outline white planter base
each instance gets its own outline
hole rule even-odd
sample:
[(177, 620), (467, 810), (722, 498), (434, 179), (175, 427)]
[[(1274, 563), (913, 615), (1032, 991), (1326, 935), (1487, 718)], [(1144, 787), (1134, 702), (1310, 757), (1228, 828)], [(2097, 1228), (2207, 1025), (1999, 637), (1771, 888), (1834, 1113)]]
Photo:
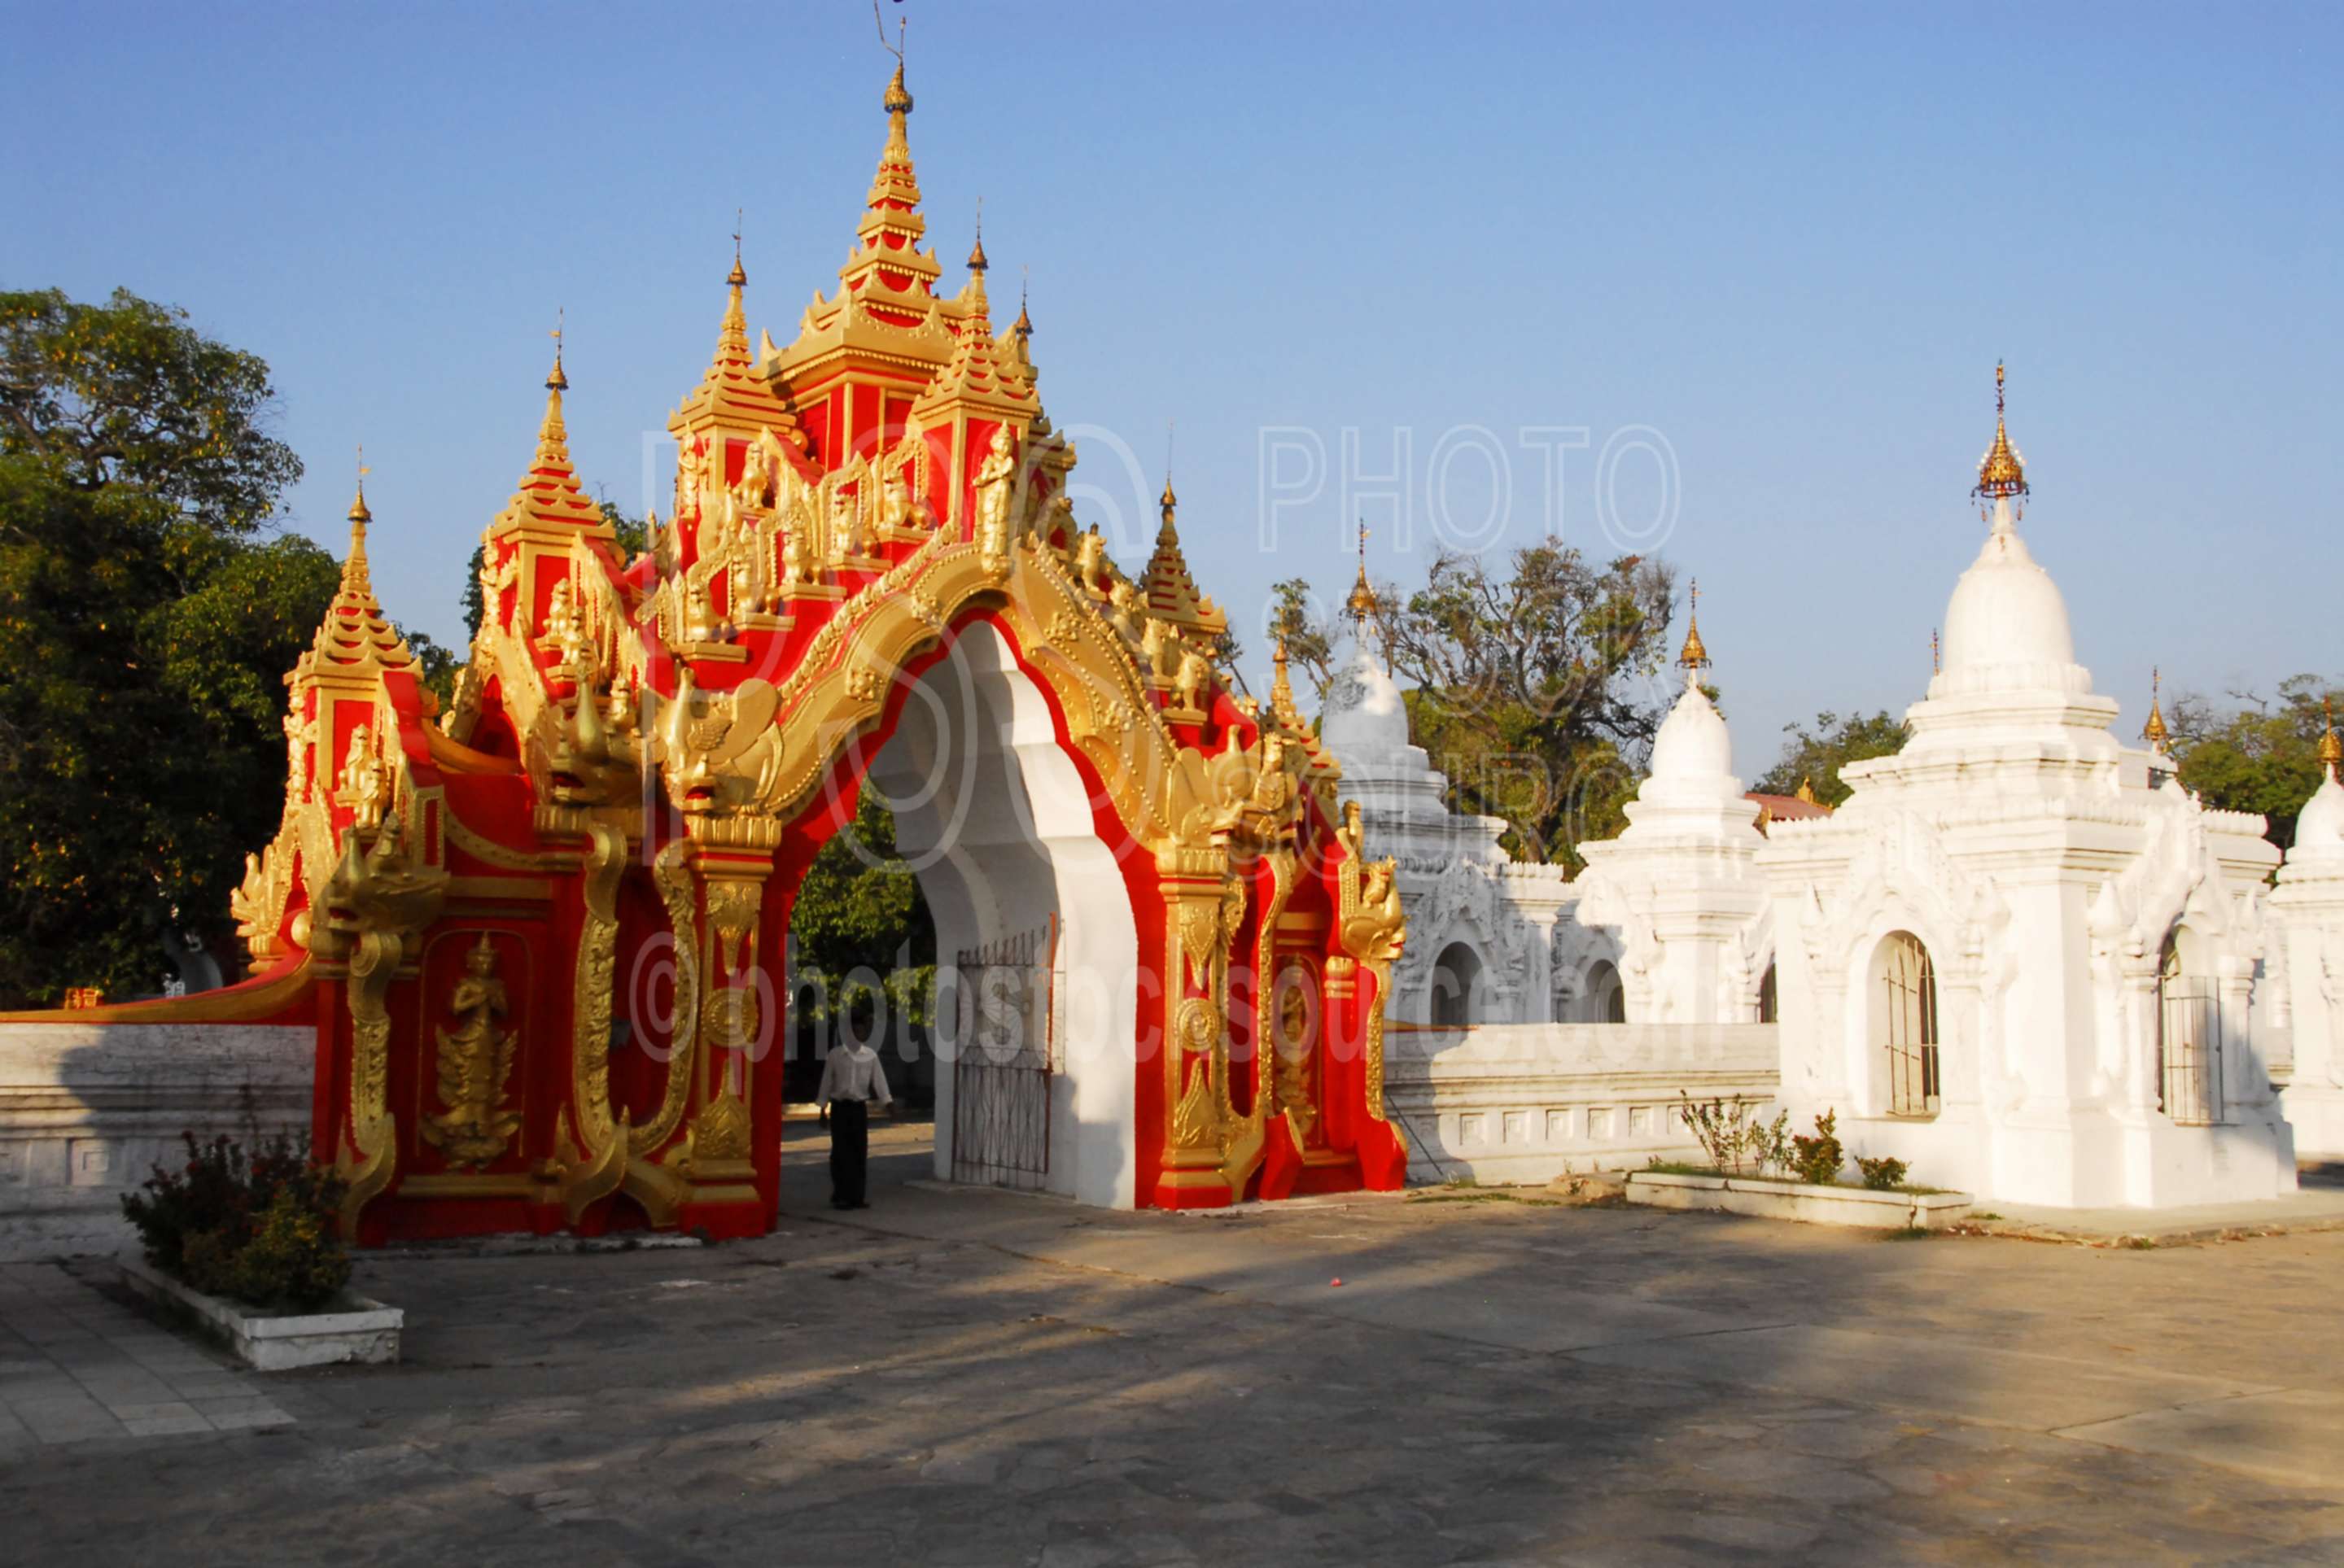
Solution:
[(257, 1371), (268, 1372), (339, 1363), (387, 1364), (398, 1362), (404, 1311), (363, 1297), (345, 1295), (345, 1310), (307, 1314), (261, 1313), (196, 1291), (134, 1256), (118, 1260), (125, 1284), (134, 1292), (190, 1322)]
[(1943, 1229), (1965, 1217), (1975, 1203), (1972, 1194), (1955, 1192), (1927, 1194), (1763, 1181), (1754, 1179), (1640, 1171), (1630, 1174), (1625, 1195), (1631, 1204), (1676, 1209), (1713, 1211), (1815, 1223), (1880, 1229)]

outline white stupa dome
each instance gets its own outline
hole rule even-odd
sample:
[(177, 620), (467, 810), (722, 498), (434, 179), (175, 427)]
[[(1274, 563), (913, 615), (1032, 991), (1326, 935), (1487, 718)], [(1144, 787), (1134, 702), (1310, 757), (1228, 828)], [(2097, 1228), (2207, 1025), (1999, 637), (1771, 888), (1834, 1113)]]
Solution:
[(2290, 859), (2303, 855), (2344, 856), (2344, 784), (2339, 784), (2333, 767), (2325, 769), (2322, 781), (2299, 812)]
[(1966, 675), (1965, 686), (2046, 685), (2042, 673), (2074, 666), (2074, 643), (2063, 597), (2048, 572), (2034, 560), (2024, 541), (2008, 521), (2006, 502), (1976, 561), (1963, 574), (1951, 598), (1946, 614), (1943, 657), (1946, 674)]
[(1397, 762), (1404, 759), (1410, 747), (1409, 718), (1399, 687), (1362, 640), (1350, 662), (1329, 685), (1319, 729), (1321, 742), (1342, 762)]
[(1725, 721), (1694, 678), (1691, 679), (1656, 734), (1651, 756), (1650, 777), (1654, 781), (1707, 781), (1733, 778), (1730, 732)]

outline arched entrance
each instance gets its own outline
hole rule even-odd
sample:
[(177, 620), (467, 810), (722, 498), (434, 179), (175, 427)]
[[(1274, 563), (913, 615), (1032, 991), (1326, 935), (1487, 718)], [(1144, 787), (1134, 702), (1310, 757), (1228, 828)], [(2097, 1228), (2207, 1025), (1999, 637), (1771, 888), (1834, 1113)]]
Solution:
[[(896, 849), (918, 879), (935, 920), (939, 957), (935, 1176), (1034, 1187), (1103, 1205), (1131, 1207), (1136, 1200), (1134, 1037), (1140, 985), (1137, 925), (1131, 895), (1115, 850), (1097, 835), (1089, 793), (1074, 761), (1060, 750), (1048, 702), (993, 624), (979, 620), (961, 628), (941, 658), (906, 683), (892, 732), (873, 758), (867, 778), (896, 819)], [(1048, 986), (1020, 980), (1019, 970), (1051, 975)]]
[(1589, 967), (1582, 990), (1581, 1015), (1584, 1021), (1623, 1024), (1626, 1020), (1624, 988), (1616, 965), (1609, 959), (1599, 959)]
[(1450, 943), (1436, 958), (1430, 980), (1430, 1023), (1440, 1028), (1463, 1028), (1480, 1021), (1482, 962), (1473, 946), (1461, 940)]

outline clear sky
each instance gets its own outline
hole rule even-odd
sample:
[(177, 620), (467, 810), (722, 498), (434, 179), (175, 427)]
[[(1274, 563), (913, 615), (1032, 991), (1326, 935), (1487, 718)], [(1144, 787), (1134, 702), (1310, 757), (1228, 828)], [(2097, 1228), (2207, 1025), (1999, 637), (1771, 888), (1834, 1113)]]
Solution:
[[(2344, 272), (2344, 24), (2333, 6), (1052, 5), (889, 2), (910, 19), (911, 135), (933, 240), (955, 288), (980, 196), (996, 303), (1028, 268), (1045, 404), (1082, 446), (1083, 510), (1143, 558), (1170, 421), (1190, 561), (1243, 628), (1258, 690), (1268, 585), (1300, 574), (1339, 596), (1349, 576), (1351, 517), (1368, 515), (1379, 575), (1420, 579), (1435, 528), (1500, 550), (1542, 534), (1612, 555), (1599, 491), (1614, 480), (1612, 529), (1693, 572), (1743, 772), (1761, 771), (1788, 719), (1917, 699), (1946, 595), (1984, 534), (1965, 493), (1992, 428), (1992, 365), (2009, 360), (2012, 427), (2036, 487), (2025, 531), (2067, 595), (2081, 657), (2137, 729), (2152, 666), (2206, 693), (2344, 668), (2339, 624)], [(751, 325), (786, 343), (813, 289), (834, 286), (882, 141), (887, 71), (866, 0), (796, 5), (28, 5), (0, 7), (0, 287), (134, 288), (272, 364), (285, 436), (308, 464), (289, 522), (340, 550), (356, 443), (372, 466), (375, 581), (390, 614), (459, 645), (465, 559), (530, 455), (556, 307), (567, 309), (572, 447), (583, 477), (632, 510), (667, 498), (662, 423), (713, 347), (736, 207), (744, 208)], [(1491, 526), (1490, 441), (1503, 455), (1510, 503)], [(1408, 517), (1389, 492), (1405, 438)]]

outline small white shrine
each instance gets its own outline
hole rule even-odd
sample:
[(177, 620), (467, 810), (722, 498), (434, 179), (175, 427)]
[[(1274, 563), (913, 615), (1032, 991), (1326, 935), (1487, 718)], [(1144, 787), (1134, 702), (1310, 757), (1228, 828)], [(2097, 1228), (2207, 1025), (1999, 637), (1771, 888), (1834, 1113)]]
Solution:
[[(1782, 1053), (1781, 1098), (1797, 1123), (1832, 1109), (1852, 1150), (1907, 1160), (1912, 1181), (1972, 1191), (1981, 1200), (2061, 1206), (2175, 1205), (2272, 1197), (2296, 1188), (2293, 1142), (2267, 1070), (2250, 1006), (2264, 941), (2264, 880), (2278, 859), (2260, 817), (2206, 809), (2176, 782), (2159, 749), (2127, 749), (2109, 731), (2118, 709), (2076, 661), (2065, 602), (2017, 530), (2028, 484), (2000, 417), (1975, 488), (1991, 529), (1947, 608), (1943, 668), (1907, 714), (1911, 738), (1901, 753), (1844, 769), (1854, 795), (1827, 819), (1778, 822), (1754, 859), (1771, 890)], [(2309, 852), (2294, 885), (2306, 909), (2331, 895)]]
[(1612, 1004), (1595, 1021), (1702, 1024), (1771, 1021), (1773, 944), (1769, 899), (1754, 862), (1765, 841), (1756, 824), (1759, 809), (1733, 772), (1731, 733), (1700, 682), (1709, 660), (1697, 627), (1698, 588), (1680, 662), (1686, 684), (1654, 739), (1648, 775), (1624, 809), (1631, 824), (1617, 838), (1577, 846), (1586, 868), (1573, 884), (1580, 895), (1571, 920), (1557, 931), (1558, 972), (1581, 975), (1579, 991)]
[(2278, 887), (2271, 896), (2274, 933), (2265, 965), (2274, 990), (2272, 1024), (2291, 1029), (2293, 1050), (2281, 1102), (2302, 1159), (2344, 1161), (2344, 787), (2337, 776), (2344, 748), (2331, 722), (2319, 743), (2323, 779), (2298, 818), (2294, 841), (2278, 875)]
[(1394, 857), (1409, 937), (1394, 973), (1389, 1016), (1403, 1022), (1443, 1027), (1547, 1021), (1551, 1017), (1551, 958), (1557, 922), (1575, 893), (1561, 867), (1514, 861), (1499, 844), (1507, 824), (1500, 818), (1455, 814), (1447, 804), (1448, 779), (1410, 739), (1409, 717), (1399, 689), (1368, 641), (1367, 628), (1376, 604), (1363, 568), (1350, 599), (1355, 650), (1327, 689), (1318, 739), (1341, 766), (1340, 798), (1359, 805), (1369, 858)]

